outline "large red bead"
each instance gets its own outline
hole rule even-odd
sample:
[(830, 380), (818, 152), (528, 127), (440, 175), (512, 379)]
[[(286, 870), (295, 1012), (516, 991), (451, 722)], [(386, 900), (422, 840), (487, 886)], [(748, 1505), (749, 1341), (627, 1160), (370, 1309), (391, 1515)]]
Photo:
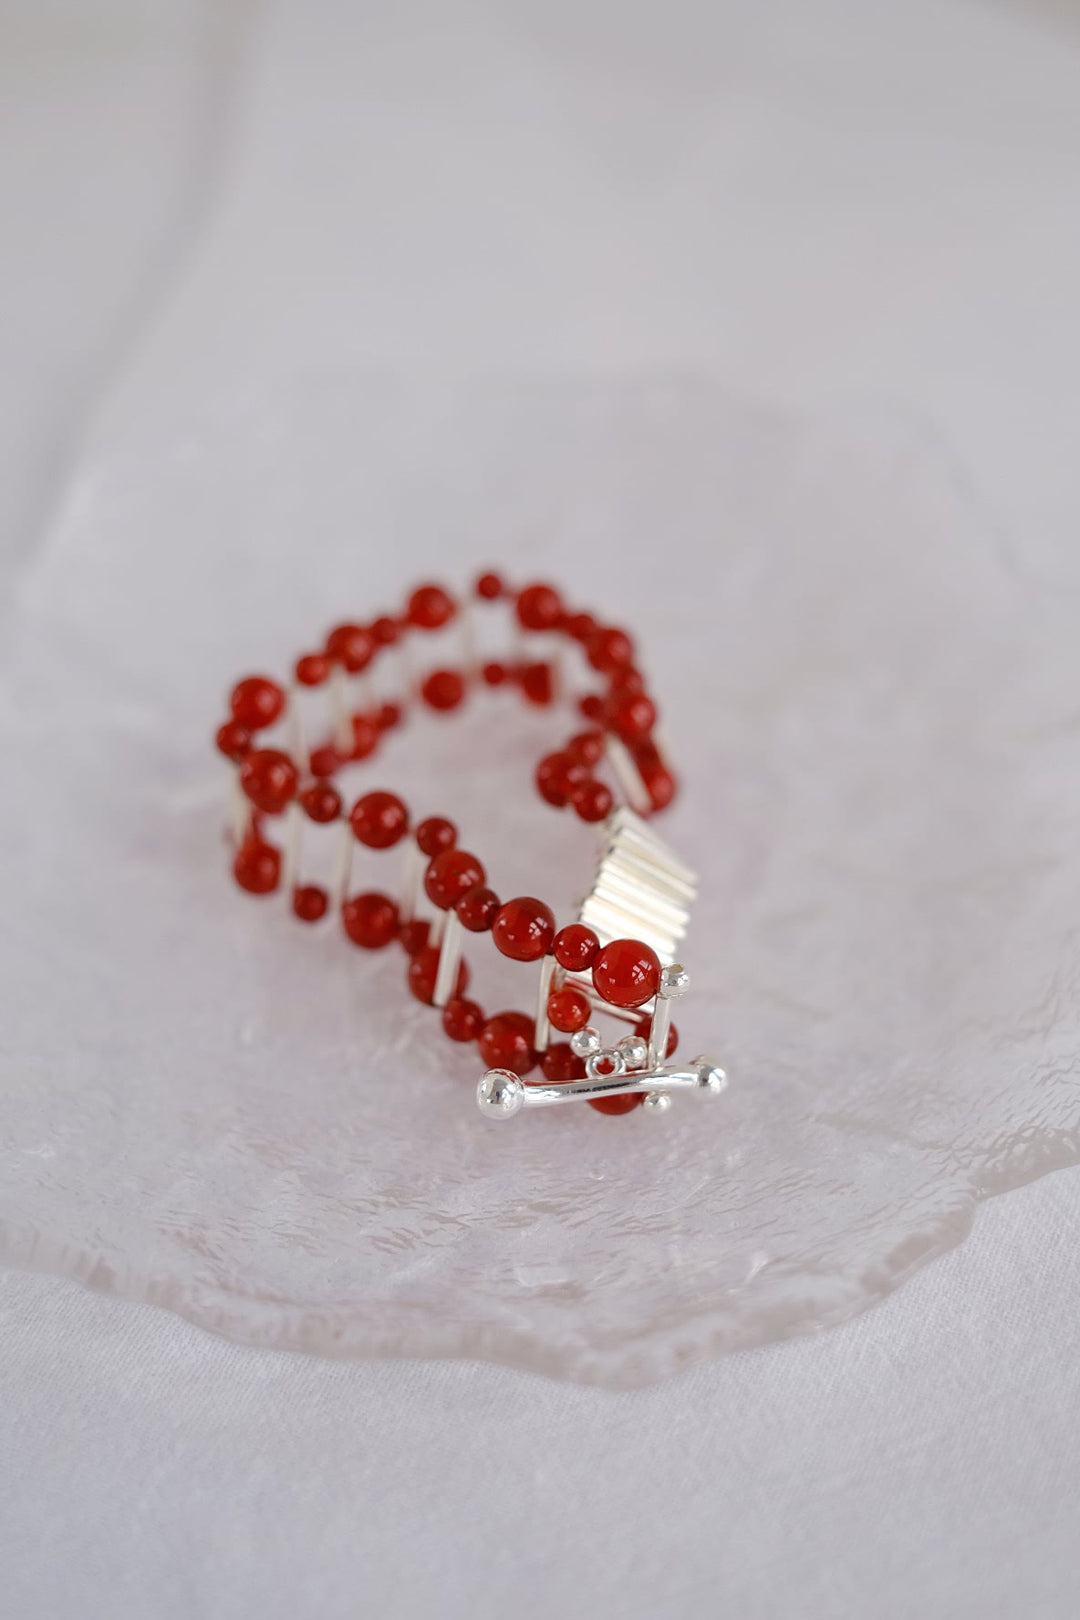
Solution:
[(614, 1116), (627, 1114), (643, 1104), (645, 1097), (645, 1092), (615, 1094), (611, 1096), (588, 1099), (589, 1106), (606, 1115)]
[(533, 1019), (520, 1012), (510, 1011), (497, 1014), (487, 1021), (479, 1037), (480, 1054), (487, 1067), (507, 1069), (519, 1075), (527, 1074), (536, 1065), (537, 1055), (534, 1049), (535, 1032)]
[(428, 706), (439, 712), (448, 712), (460, 706), (464, 699), (466, 691), (465, 681), (460, 672), (452, 669), (436, 669), (428, 674), (422, 682), (421, 695)]
[(303, 789), (300, 794), (300, 804), (309, 818), (314, 822), (320, 824), (328, 824), (338, 819), (341, 813), (341, 796), (331, 784), (324, 781), (318, 781)]
[(587, 996), (576, 986), (564, 986), (550, 994), (547, 1005), (547, 1016), (550, 1023), (555, 1029), (565, 1033), (571, 1033), (583, 1028), (588, 1024), (592, 1006)]
[(587, 658), (592, 667), (604, 673), (612, 673), (622, 667), (632, 663), (634, 652), (633, 642), (626, 633), (614, 627), (603, 627), (594, 631), (586, 644)]
[(310, 923), (318, 922), (327, 912), (329, 901), (326, 890), (317, 885), (305, 885), (294, 888), (292, 899), (292, 906), (294, 913), (300, 920)]
[(394, 794), (379, 789), (368, 793), (356, 801), (350, 813), (350, 821), (356, 838), (369, 848), (384, 849), (394, 846), (408, 830), (408, 814), (405, 804)]
[(277, 849), (259, 840), (246, 840), (236, 854), (233, 865), (233, 872), (238, 885), (248, 893), (259, 895), (269, 894), (277, 888), (280, 874), (281, 856)]
[(492, 933), (496, 945), (503, 954), (517, 961), (535, 961), (546, 955), (551, 947), (555, 931), (554, 915), (548, 905), (533, 897), (518, 897), (505, 902), (494, 918)]
[[(411, 958), (408, 970), (408, 983), (411, 993), (424, 1004), (432, 1004), (437, 976), (440, 951), (438, 947), (429, 945), (424, 947)], [(468, 967), (462, 960), (459, 965), (456, 981), (452, 988), (451, 999), (461, 998), (468, 982)]]
[(626, 1008), (639, 1007), (655, 995), (660, 980), (661, 964), (655, 951), (641, 940), (619, 939), (605, 946), (594, 961), (592, 972), (593, 982), (598, 994), (611, 1005)]
[(591, 779), (576, 786), (571, 795), (571, 804), (581, 819), (589, 823), (594, 823), (604, 820), (611, 810), (614, 802), (612, 793), (605, 783)]
[(240, 784), (250, 801), (266, 814), (279, 814), (295, 797), (298, 783), (298, 773), (290, 757), (282, 751), (273, 749), (260, 749), (247, 754), (240, 767)]
[(403, 948), (409, 957), (416, 955), (427, 945), (430, 934), (430, 923), (425, 919), (414, 919), (399, 926), (399, 937)]
[(472, 932), (484, 932), (490, 929), (501, 904), (500, 897), (490, 888), (480, 883), (460, 896), (455, 905), (455, 911), (463, 927)]
[(571, 1080), (584, 1079), (586, 1073), (584, 1060), (578, 1057), (572, 1050), (568, 1042), (551, 1043), (541, 1058), (541, 1065), (545, 1078), (552, 1083), (563, 1083)]
[(500, 575), (490, 571), (480, 575), (476, 581), (475, 588), (477, 596), (486, 600), (495, 600), (503, 594), (504, 584)]
[(369, 630), (357, 624), (347, 623), (334, 628), (327, 637), (326, 648), (329, 655), (338, 660), (348, 673), (359, 673), (369, 665), (376, 651), (375, 638)]
[(614, 707), (611, 717), (611, 726), (624, 741), (632, 744), (639, 738), (648, 734), (656, 723), (657, 712), (652, 700), (643, 692), (623, 697)]
[(516, 614), (519, 622), (524, 628), (537, 631), (553, 629), (560, 623), (563, 615), (563, 604), (557, 591), (550, 584), (534, 583), (521, 590), (516, 600)]
[(333, 775), (341, 764), (341, 760), (333, 744), (322, 744), (311, 750), (309, 761), (311, 773), (317, 777), (327, 777)]
[(380, 949), (398, 936), (398, 909), (394, 901), (382, 892), (370, 891), (349, 898), (342, 906), (342, 920), (345, 932), (353, 943), (365, 949)]
[(588, 766), (598, 763), (604, 752), (604, 735), (599, 729), (591, 729), (579, 733), (570, 738), (564, 751)]
[(324, 683), (330, 672), (330, 660), (326, 653), (311, 653), (300, 656), (295, 665), (295, 675), (298, 682), (307, 687), (316, 687)]
[(230, 699), (230, 706), (233, 717), (250, 730), (255, 731), (273, 724), (284, 711), (285, 695), (281, 687), (267, 677), (251, 676), (240, 681), (233, 690)]
[(461, 998), (456, 998), (449, 1001), (443, 1011), (442, 1023), (445, 1032), (453, 1041), (466, 1042), (477, 1039), (484, 1025), (485, 1017), (482, 1009), (476, 1002)]
[(442, 851), (431, 860), (424, 877), (425, 892), (433, 904), (444, 910), (449, 909), (469, 890), (484, 883), (486, 874), (482, 863), (469, 852), (455, 847)]
[(591, 966), (600, 948), (599, 938), (591, 928), (579, 923), (575, 923), (566, 926), (557, 933), (553, 941), (552, 950), (557, 964), (571, 973), (582, 974)]
[(420, 850), (430, 858), (455, 845), (457, 838), (457, 828), (452, 821), (444, 817), (435, 816), (426, 818), (420, 822), (415, 831), (416, 842)]
[(545, 801), (559, 808), (566, 807), (574, 788), (588, 779), (588, 768), (578, 757), (568, 751), (558, 751), (543, 757), (537, 766), (535, 774), (536, 785)]
[(410, 623), (419, 628), (433, 630), (441, 627), (450, 621), (456, 611), (454, 601), (442, 587), (434, 584), (426, 584), (414, 591), (409, 600), (407, 614)]
[(216, 745), (221, 753), (234, 762), (239, 763), (251, 749), (252, 735), (249, 729), (234, 719), (223, 724), (216, 733)]

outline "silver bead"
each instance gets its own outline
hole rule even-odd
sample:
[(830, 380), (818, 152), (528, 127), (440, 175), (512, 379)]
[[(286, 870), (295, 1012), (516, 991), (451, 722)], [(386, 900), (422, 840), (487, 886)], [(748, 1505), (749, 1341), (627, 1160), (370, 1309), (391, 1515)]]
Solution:
[(624, 1054), (616, 1048), (604, 1048), (590, 1055), (586, 1060), (586, 1074), (590, 1079), (616, 1077), (625, 1073), (627, 1064)]
[(690, 988), (690, 975), (681, 964), (675, 963), (663, 967), (661, 971), (659, 990), (659, 995), (664, 999), (677, 999), (686, 994)]
[(617, 1050), (622, 1053), (627, 1069), (633, 1069), (643, 1067), (648, 1059), (649, 1050), (648, 1043), (641, 1035), (631, 1034), (620, 1039), (617, 1044)]
[(646, 1093), (642, 1107), (651, 1114), (658, 1114), (668, 1111), (672, 1104), (672, 1097), (667, 1093), (658, 1091)]
[(478, 1084), (477, 1093), (477, 1104), (481, 1112), (489, 1117), (505, 1118), (515, 1114), (522, 1106), (524, 1098), (524, 1083), (519, 1076), (510, 1071), (502, 1069), (492, 1069), (487, 1071)]
[(599, 1052), (602, 1044), (600, 1033), (595, 1027), (587, 1026), (575, 1032), (571, 1037), (570, 1045), (573, 1052), (577, 1057), (587, 1058)]

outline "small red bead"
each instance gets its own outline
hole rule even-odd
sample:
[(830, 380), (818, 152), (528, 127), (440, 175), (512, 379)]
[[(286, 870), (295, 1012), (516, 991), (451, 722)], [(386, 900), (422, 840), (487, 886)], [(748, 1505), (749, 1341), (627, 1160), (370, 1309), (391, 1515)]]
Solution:
[(564, 751), (588, 766), (598, 763), (604, 751), (604, 738), (601, 730), (591, 729), (577, 734), (570, 739)]
[(591, 823), (602, 821), (611, 811), (613, 803), (613, 796), (610, 789), (603, 782), (593, 779), (576, 786), (571, 795), (571, 804), (582, 820)]
[(593, 632), (586, 645), (588, 661), (594, 669), (609, 674), (632, 662), (634, 652), (633, 643), (626, 633), (614, 627), (602, 627)]
[(218, 750), (226, 757), (235, 762), (240, 762), (251, 749), (252, 736), (250, 730), (234, 719), (224, 723), (217, 731), (215, 740)]
[(610, 677), (610, 690), (613, 695), (620, 697), (627, 696), (644, 692), (645, 686), (644, 678), (639, 670), (630, 665), (615, 670)]
[[(411, 993), (424, 1004), (432, 1004), (438, 969), (440, 951), (438, 947), (426, 945), (410, 959), (408, 971), (408, 983)], [(453, 987), (451, 999), (461, 998), (467, 985), (468, 971), (463, 960), (459, 965), (456, 982)]]
[(503, 594), (504, 588), (504, 583), (500, 575), (494, 572), (485, 572), (478, 577), (475, 584), (475, 590), (478, 597), (487, 600), (495, 600)]
[(382, 615), (375, 619), (371, 627), (371, 632), (376, 643), (380, 646), (391, 645), (397, 641), (399, 633), (399, 625), (395, 619), (387, 615)]
[(628, 695), (617, 703), (611, 715), (611, 726), (624, 741), (632, 743), (652, 730), (657, 718), (655, 705), (645, 692)]
[(267, 727), (277, 720), (283, 711), (285, 703), (285, 694), (281, 687), (267, 677), (251, 676), (240, 681), (233, 690), (230, 699), (230, 706), (233, 717), (249, 730), (254, 731)]
[(671, 803), (677, 791), (676, 780), (670, 771), (662, 765), (642, 772), (643, 779), (654, 810), (661, 810)]
[(309, 763), (312, 775), (319, 777), (327, 777), (333, 775), (339, 767), (341, 761), (336, 749), (332, 744), (324, 744), (313, 749), (310, 754)]
[(245, 841), (235, 856), (233, 870), (236, 881), (246, 892), (257, 895), (269, 894), (277, 888), (280, 874), (281, 856), (277, 849), (257, 839)]
[(562, 1083), (573, 1080), (585, 1078), (586, 1071), (584, 1061), (573, 1052), (569, 1043), (559, 1042), (550, 1045), (541, 1057), (541, 1067), (546, 1080), (553, 1083)]
[(240, 768), (240, 784), (248, 798), (261, 810), (268, 814), (279, 814), (295, 796), (298, 783), (298, 773), (290, 757), (282, 751), (273, 749), (260, 749), (247, 754)]
[(568, 635), (579, 642), (586, 643), (597, 628), (597, 622), (593, 615), (586, 613), (577, 613), (567, 617), (564, 627)]
[(552, 950), (557, 964), (571, 973), (584, 973), (591, 965), (600, 949), (600, 940), (593, 930), (579, 922), (565, 926), (557, 933), (553, 941)]
[(428, 817), (417, 826), (415, 834), (417, 844), (421, 851), (430, 858), (455, 845), (458, 831), (456, 825), (445, 817)]
[(645, 1099), (645, 1092), (636, 1092), (588, 1099), (589, 1106), (605, 1115), (614, 1116), (627, 1114), (641, 1105)]
[(484, 664), (482, 668), (482, 677), (486, 685), (494, 687), (502, 684), (508, 679), (508, 671), (504, 663), (496, 661), (491, 661)]
[(611, 1005), (626, 1008), (639, 1007), (654, 995), (659, 985), (661, 966), (655, 951), (641, 940), (619, 939), (604, 947), (594, 962), (592, 970), (593, 982), (598, 994)]
[(598, 722), (603, 720), (605, 716), (605, 707), (603, 699), (597, 694), (590, 693), (585, 695), (579, 700), (578, 707), (584, 718), (593, 722)]
[(555, 1029), (565, 1033), (572, 1033), (588, 1025), (591, 1009), (591, 1003), (583, 991), (573, 986), (564, 986), (550, 994), (547, 1005), (548, 1020)]
[(342, 907), (342, 920), (345, 932), (353, 943), (365, 949), (378, 949), (385, 946), (398, 936), (398, 908), (393, 900), (380, 892), (372, 891), (359, 894), (346, 900)]
[(482, 864), (473, 854), (455, 847), (440, 852), (431, 860), (424, 877), (424, 891), (433, 904), (444, 910), (449, 909), (470, 889), (485, 882), (486, 873)]
[(428, 583), (414, 591), (409, 600), (407, 614), (409, 622), (418, 628), (432, 630), (440, 628), (450, 621), (456, 610), (454, 601), (442, 587)]
[(480, 884), (466, 891), (456, 902), (455, 911), (463, 926), (470, 932), (483, 932), (490, 929), (501, 904), (499, 897), (492, 889)]
[(380, 705), (376, 718), (376, 722), (380, 730), (384, 731), (394, 728), (402, 721), (402, 710), (401, 705), (395, 702), (387, 702)]
[(421, 685), (421, 694), (425, 702), (433, 709), (440, 712), (445, 712), (458, 708), (464, 699), (466, 690), (465, 681), (460, 672), (450, 669), (437, 669), (428, 674)]
[(555, 933), (554, 916), (548, 905), (533, 897), (517, 897), (506, 902), (497, 913), (492, 928), (492, 935), (498, 949), (505, 955), (516, 961), (535, 961), (547, 955)]
[(326, 644), (326, 652), (336, 660), (350, 673), (359, 673), (369, 665), (376, 651), (375, 639), (369, 630), (357, 624), (347, 623), (337, 627), (330, 632)]
[(349, 814), (355, 838), (368, 847), (385, 850), (400, 841), (408, 829), (408, 813), (405, 805), (396, 795), (383, 791), (373, 791), (357, 800)]
[(399, 931), (399, 938), (407, 955), (414, 956), (424, 949), (428, 942), (430, 931), (430, 924), (427, 920), (415, 919), (409, 922), (401, 924)]
[(568, 751), (560, 751), (548, 755), (541, 759), (536, 769), (535, 779), (538, 790), (545, 801), (559, 808), (566, 806), (574, 789), (588, 778), (588, 769), (580, 760)]
[(535, 1031), (533, 1019), (521, 1012), (511, 1011), (497, 1014), (486, 1022), (479, 1037), (480, 1054), (487, 1067), (507, 1069), (519, 1075), (527, 1074), (536, 1065), (537, 1055), (534, 1049)]
[[(664, 1057), (669, 1058), (674, 1054), (678, 1043), (678, 1031), (673, 1022), (669, 1028)], [(652, 1022), (651, 1016), (646, 1016), (638, 1021), (635, 1027), (636, 1033), (648, 1040), (651, 1034)]]
[(547, 662), (536, 662), (523, 665), (519, 673), (519, 679), (522, 691), (527, 701), (537, 706), (547, 706), (553, 701), (554, 689), (551, 664)]
[(516, 613), (519, 623), (526, 629), (538, 631), (552, 629), (560, 623), (563, 615), (563, 605), (558, 593), (550, 584), (536, 583), (528, 586), (519, 592), (516, 603)]
[(341, 813), (342, 803), (340, 793), (331, 785), (323, 780), (312, 784), (302, 790), (299, 796), (301, 806), (312, 821), (319, 824), (328, 824), (338, 819)]
[(477, 1039), (485, 1023), (485, 1016), (482, 1009), (476, 1002), (460, 998), (456, 998), (449, 1001), (443, 1011), (442, 1022), (445, 1033), (453, 1040), (460, 1042), (467, 1042)]
[(328, 655), (320, 652), (303, 655), (297, 660), (295, 667), (295, 675), (298, 682), (307, 687), (316, 687), (324, 683), (328, 677), (331, 665)]
[(369, 757), (377, 748), (381, 737), (381, 733), (376, 722), (368, 715), (360, 713), (352, 716), (352, 723), (353, 742), (352, 759), (358, 761)]
[(327, 892), (317, 884), (294, 887), (292, 899), (292, 907), (295, 915), (304, 922), (313, 923), (319, 921), (326, 913), (329, 902)]

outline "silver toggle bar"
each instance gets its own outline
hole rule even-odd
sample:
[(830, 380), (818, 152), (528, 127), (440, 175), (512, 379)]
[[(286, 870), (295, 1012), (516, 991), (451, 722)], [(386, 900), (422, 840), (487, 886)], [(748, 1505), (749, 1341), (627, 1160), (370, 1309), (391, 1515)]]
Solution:
[(478, 1084), (477, 1103), (481, 1113), (488, 1117), (501, 1119), (510, 1117), (524, 1108), (544, 1107), (571, 1101), (643, 1092), (649, 1095), (666, 1097), (673, 1092), (683, 1090), (703, 1092), (715, 1096), (726, 1090), (727, 1077), (723, 1069), (711, 1056), (701, 1056), (684, 1066), (658, 1067), (642, 1070), (616, 1070), (609, 1074), (593, 1073), (579, 1081), (528, 1083), (510, 1070), (489, 1069)]

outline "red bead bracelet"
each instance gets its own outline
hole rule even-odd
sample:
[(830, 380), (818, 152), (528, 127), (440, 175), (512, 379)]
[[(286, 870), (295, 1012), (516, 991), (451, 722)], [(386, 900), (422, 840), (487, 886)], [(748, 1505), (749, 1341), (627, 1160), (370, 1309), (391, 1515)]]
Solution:
[[(445, 1033), (455, 1042), (477, 1042), (486, 1070), (476, 1093), (481, 1111), (494, 1118), (579, 1097), (606, 1114), (665, 1110), (679, 1088), (721, 1092), (725, 1073), (710, 1057), (669, 1066), (677, 1042), (670, 1003), (689, 988), (689, 977), (675, 959), (695, 893), (695, 877), (648, 824), (675, 796), (676, 783), (654, 737), (658, 712), (636, 664), (634, 643), (626, 632), (566, 606), (554, 586), (537, 582), (512, 591), (496, 573), (479, 576), (471, 600), (459, 600), (438, 584), (420, 585), (401, 612), (333, 627), (322, 646), (298, 656), (289, 683), (254, 674), (236, 684), (215, 741), (230, 765), (230, 826), (233, 875), (242, 890), (257, 897), (284, 893), (297, 920), (311, 925), (338, 916), (346, 939), (365, 951), (400, 944), (407, 958), (407, 987), (418, 1000), (439, 1009)], [(601, 843), (594, 882), (575, 919), (558, 928), (552, 908), (532, 895), (500, 899), (480, 859), (459, 845), (456, 824), (438, 815), (414, 822), (403, 799), (387, 789), (368, 790), (347, 807), (333, 778), (344, 767), (374, 757), (384, 734), (401, 724), (411, 701), (448, 714), (480, 688), (516, 687), (528, 704), (551, 708), (566, 697), (563, 646), (578, 647), (596, 688), (576, 698), (576, 727), (561, 747), (538, 760), (535, 786), (546, 802), (600, 828)], [(468, 995), (467, 935), (488, 933), (504, 957), (536, 968), (536, 1010), (487, 1013)], [(477, 661), (476, 615), (510, 608), (519, 650), (499, 660)], [(393, 892), (351, 890), (355, 845), (400, 855)], [(416, 677), (409, 648), (413, 638), (453, 626), (460, 636), (459, 660)], [(302, 879), (304, 836), (337, 837), (336, 877), (330, 888)], [(396, 697), (377, 700), (371, 675), (383, 662), (392, 664)], [(627, 1022), (629, 1031), (605, 1046), (597, 1017)], [(322, 691), (323, 727), (309, 739), (310, 709)], [(332, 831), (307, 835), (309, 824)]]

